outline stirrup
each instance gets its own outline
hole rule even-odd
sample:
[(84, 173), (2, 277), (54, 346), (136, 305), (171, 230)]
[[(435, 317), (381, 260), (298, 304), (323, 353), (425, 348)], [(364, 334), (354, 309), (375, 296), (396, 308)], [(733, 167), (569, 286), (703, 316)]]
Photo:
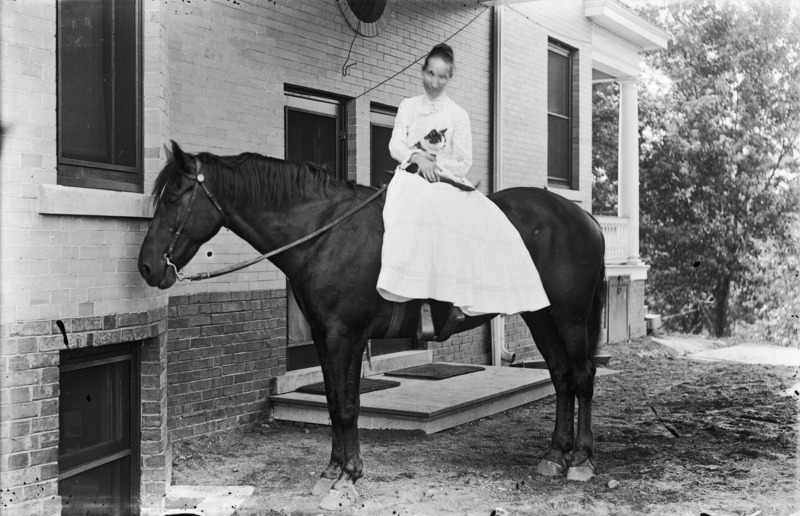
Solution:
[(433, 323), (431, 307), (429, 302), (426, 301), (421, 303), (420, 308), (420, 314), (417, 335), (417, 339), (421, 341), (432, 341), (435, 337), (435, 331)]

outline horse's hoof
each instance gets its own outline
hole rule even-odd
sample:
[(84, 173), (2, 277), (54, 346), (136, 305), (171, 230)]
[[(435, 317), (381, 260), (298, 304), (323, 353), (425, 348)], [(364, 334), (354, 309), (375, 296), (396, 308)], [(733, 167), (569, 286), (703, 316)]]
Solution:
[(358, 496), (353, 486), (349, 486), (341, 490), (331, 489), (328, 494), (324, 497), (320, 503), (320, 508), (327, 510), (334, 510), (347, 508), (357, 501)]
[(536, 471), (538, 475), (549, 476), (560, 476), (564, 474), (565, 465), (546, 459), (542, 459), (539, 463)]
[(594, 476), (594, 465), (588, 459), (579, 464), (571, 465), (567, 470), (567, 480), (578, 481), (587, 481)]
[(321, 496), (327, 493), (331, 490), (333, 485), (336, 481), (336, 479), (329, 479), (324, 477), (320, 477), (312, 489), (312, 494), (315, 496)]

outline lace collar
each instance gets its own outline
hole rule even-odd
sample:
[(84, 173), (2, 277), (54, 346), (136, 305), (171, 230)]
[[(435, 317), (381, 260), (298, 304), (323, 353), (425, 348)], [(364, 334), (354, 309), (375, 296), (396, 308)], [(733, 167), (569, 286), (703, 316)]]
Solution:
[(423, 114), (430, 114), (441, 110), (444, 106), (448, 98), (447, 93), (443, 92), (440, 96), (435, 99), (431, 99), (427, 94), (423, 95), (420, 112)]

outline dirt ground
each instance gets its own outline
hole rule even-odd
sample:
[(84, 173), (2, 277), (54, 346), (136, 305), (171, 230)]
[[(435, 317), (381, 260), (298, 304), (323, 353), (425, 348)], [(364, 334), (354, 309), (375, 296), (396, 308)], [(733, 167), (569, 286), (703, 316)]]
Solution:
[[(546, 514), (761, 515), (789, 515), (800, 511), (797, 423), (800, 375), (796, 368), (692, 361), (645, 337), (629, 343), (603, 346), (602, 352), (613, 356), (608, 366), (622, 373), (597, 379), (594, 402), (597, 475), (586, 483), (537, 476), (534, 472), (539, 458), (545, 453), (554, 424), (555, 402), (552, 397), (429, 436), (417, 432), (361, 431), (365, 477), (358, 482), (359, 503), (340, 514), (373, 515), (506, 514)], [(250, 432), (235, 431), (178, 443), (174, 449), (173, 483), (195, 485), (254, 485), (255, 492), (236, 514), (324, 514), (309, 491), (330, 457), (329, 427), (303, 427), (274, 423)]]

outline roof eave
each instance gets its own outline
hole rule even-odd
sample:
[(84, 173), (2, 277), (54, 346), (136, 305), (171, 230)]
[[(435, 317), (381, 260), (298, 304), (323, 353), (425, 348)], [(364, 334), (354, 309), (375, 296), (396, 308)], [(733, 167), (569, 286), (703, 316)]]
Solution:
[(670, 34), (644, 19), (629, 11), (613, 0), (584, 0), (584, 15), (597, 25), (640, 47), (644, 51), (650, 51), (666, 49), (670, 38)]

